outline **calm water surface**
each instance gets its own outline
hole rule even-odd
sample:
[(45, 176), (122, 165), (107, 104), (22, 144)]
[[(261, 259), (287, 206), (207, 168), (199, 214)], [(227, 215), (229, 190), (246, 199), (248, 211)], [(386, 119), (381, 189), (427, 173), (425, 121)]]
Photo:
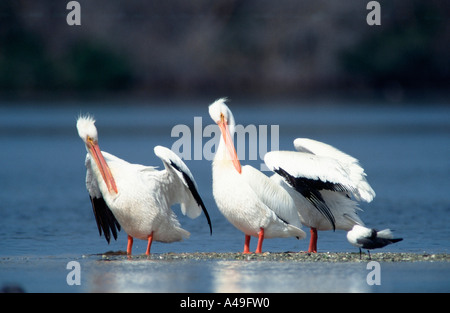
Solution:
[[(235, 291), (307, 291), (306, 285), (329, 291), (376, 291), (365, 283), (366, 270), (362, 264), (301, 265), (270, 262), (230, 262), (205, 261), (185, 263), (144, 261), (136, 262), (102, 262), (92, 254), (126, 249), (126, 235), (121, 231), (118, 240), (109, 245), (99, 237), (85, 185), (85, 146), (77, 134), (75, 125), (78, 114), (89, 112), (96, 116), (101, 149), (134, 163), (163, 166), (153, 152), (155, 144), (170, 147), (180, 138), (170, 136), (174, 125), (186, 125), (195, 134), (194, 116), (202, 123), (200, 130), (212, 123), (207, 112), (207, 104), (179, 107), (166, 102), (156, 106), (83, 104), (70, 105), (50, 106), (5, 106), (0, 108), (0, 283), (17, 282), (30, 291), (204, 291), (208, 292)], [(359, 159), (377, 196), (371, 204), (363, 203), (361, 217), (369, 227), (393, 229), (404, 241), (387, 247), (382, 251), (429, 253), (449, 253), (450, 173), (450, 110), (449, 106), (394, 107), (376, 106), (280, 106), (275, 108), (268, 106), (250, 107), (240, 106), (236, 100), (229, 103), (238, 124), (268, 125), (270, 149), (270, 125), (279, 125), (279, 149), (292, 149), (292, 141), (298, 137), (307, 137), (329, 143)], [(211, 191), (211, 162), (203, 157), (195, 161), (193, 148), (191, 159), (184, 160), (194, 175), (213, 223), (213, 235), (209, 236), (208, 226), (203, 216), (193, 221), (177, 212), (182, 226), (192, 233), (188, 241), (169, 244), (156, 243), (151, 247), (154, 253), (177, 252), (219, 252), (242, 251), (244, 235), (230, 225), (216, 208)], [(347, 242), (343, 231), (319, 233), (318, 251), (358, 251)], [(271, 239), (264, 242), (264, 250), (274, 252), (307, 250), (308, 240)], [(86, 277), (82, 286), (76, 290), (66, 285), (65, 277), (68, 272), (65, 266), (70, 259), (80, 260)], [(386, 270), (396, 274), (402, 269), (407, 273), (416, 270), (408, 265), (386, 265)], [(449, 277), (450, 269), (445, 264), (430, 268), (430, 278), (441, 272)], [(279, 279), (270, 287), (262, 288), (258, 280), (275, 276)], [(450, 291), (449, 285), (432, 278), (430, 287)], [(136, 240), (134, 253), (145, 253), (146, 242)], [(298, 271), (311, 273), (315, 267), (319, 268), (314, 275), (307, 275), (303, 280), (293, 279)], [(248, 151), (242, 163), (259, 167), (262, 160), (249, 160)], [(390, 291), (397, 291), (395, 281), (383, 286)], [(250, 275), (262, 268), (267, 276)], [(156, 290), (152, 280), (165, 281)], [(152, 274), (140, 277), (142, 267)], [(201, 138), (203, 145), (212, 138)], [(405, 283), (406, 292), (414, 288)], [(254, 238), (250, 248), (255, 249), (256, 242)], [(195, 288), (189, 281), (199, 281)], [(321, 276), (333, 277), (329, 281)]]

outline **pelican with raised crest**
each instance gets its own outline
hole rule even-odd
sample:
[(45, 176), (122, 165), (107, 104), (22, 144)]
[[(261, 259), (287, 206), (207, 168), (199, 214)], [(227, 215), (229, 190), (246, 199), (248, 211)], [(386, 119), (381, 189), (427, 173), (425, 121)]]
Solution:
[(153, 151), (163, 162), (165, 169), (158, 171), (155, 167), (129, 163), (109, 153), (101, 151), (98, 144), (98, 135), (94, 120), (90, 115), (78, 117), (76, 126), (79, 135), (86, 145), (87, 153), (85, 164), (87, 169), (86, 182), (100, 236), (102, 232), (109, 244), (112, 235), (117, 240), (117, 233), (123, 228), (128, 236), (127, 255), (132, 254), (133, 237), (147, 241), (146, 255), (150, 255), (150, 249), (153, 241), (168, 242), (180, 241), (190, 236), (189, 232), (182, 228), (175, 214), (171, 208), (172, 204), (181, 203), (181, 212), (191, 218), (196, 218), (203, 212), (209, 225), (210, 233), (212, 233), (211, 223), (209, 215), (201, 198), (195, 181), (189, 169), (179, 157), (169, 149), (161, 146), (156, 146)]

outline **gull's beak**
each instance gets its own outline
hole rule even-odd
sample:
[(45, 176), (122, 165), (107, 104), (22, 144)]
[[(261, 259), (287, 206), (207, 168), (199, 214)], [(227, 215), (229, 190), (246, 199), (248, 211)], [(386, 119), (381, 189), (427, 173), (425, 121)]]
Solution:
[(234, 166), (238, 172), (239, 173), (241, 173), (241, 165), (236, 152), (229, 130), (228, 126), (225, 120), (224, 119), (223, 115), (221, 115), (221, 120), (217, 123), (220, 129), (224, 139), (225, 143), (226, 146)]

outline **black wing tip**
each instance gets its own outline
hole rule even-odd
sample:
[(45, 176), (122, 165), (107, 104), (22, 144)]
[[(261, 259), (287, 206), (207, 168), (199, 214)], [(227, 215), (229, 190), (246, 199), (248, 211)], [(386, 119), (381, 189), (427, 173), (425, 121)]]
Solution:
[(301, 193), (320, 213), (329, 221), (334, 232), (336, 229), (335, 218), (331, 210), (325, 202), (324, 200), (318, 191), (314, 190), (313, 191), (305, 192), (306, 193)]
[(206, 208), (204, 212), (206, 212), (205, 217), (206, 215), (207, 220), (210, 230), (210, 236), (212, 236), (212, 226), (211, 221), (208, 214), (207, 213)]
[(357, 243), (361, 244), (363, 249), (375, 249), (382, 248), (386, 246), (403, 240), (403, 238), (388, 239), (382, 238), (374, 238), (376, 239), (368, 238), (359, 238), (358, 240), (357, 238)]
[[(212, 225), (210, 217), (208, 212), (201, 198), (196, 189), (194, 189), (196, 194), (198, 195), (198, 201), (195, 195), (193, 193), (194, 198), (200, 207), (201, 207), (204, 214), (207, 220), (210, 230), (210, 236), (212, 236)], [(191, 192), (192, 194), (192, 189)]]
[(178, 166), (171, 160), (170, 159), (170, 164), (174, 169), (178, 171), (182, 174), (183, 178), (188, 186), (188, 188), (199, 206), (201, 207), (204, 214), (207, 220), (210, 230), (210, 234), (212, 237), (212, 226), (210, 218), (207, 210), (200, 195), (197, 190), (194, 183), (191, 179), (187, 173), (186, 173)]
[(118, 236), (118, 231), (120, 231), (121, 227), (112, 212), (106, 204), (103, 198), (96, 198), (90, 196), (91, 203), (93, 208), (94, 214), (99, 232), (100, 237), (103, 231), (104, 236), (108, 244), (110, 244), (111, 238), (111, 234), (116, 241)]

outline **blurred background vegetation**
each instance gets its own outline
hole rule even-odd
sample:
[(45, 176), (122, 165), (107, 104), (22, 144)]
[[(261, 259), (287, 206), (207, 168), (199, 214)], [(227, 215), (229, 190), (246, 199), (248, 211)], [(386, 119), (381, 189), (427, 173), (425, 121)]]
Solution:
[(168, 95), (196, 96), (203, 95), (221, 96), (234, 94), (272, 96), (315, 95), (337, 94), (350, 95), (381, 95), (395, 101), (400, 100), (411, 92), (447, 93), (450, 82), (450, 1), (381, 1), (381, 26), (368, 26), (366, 21), (368, 1), (246, 0), (81, 0), (81, 26), (70, 26), (66, 24), (67, 1), (33, 0), (1, 0), (0, 5), (0, 98), (18, 98), (39, 96), (58, 97), (70, 97), (76, 95), (125, 95), (129, 96)]

